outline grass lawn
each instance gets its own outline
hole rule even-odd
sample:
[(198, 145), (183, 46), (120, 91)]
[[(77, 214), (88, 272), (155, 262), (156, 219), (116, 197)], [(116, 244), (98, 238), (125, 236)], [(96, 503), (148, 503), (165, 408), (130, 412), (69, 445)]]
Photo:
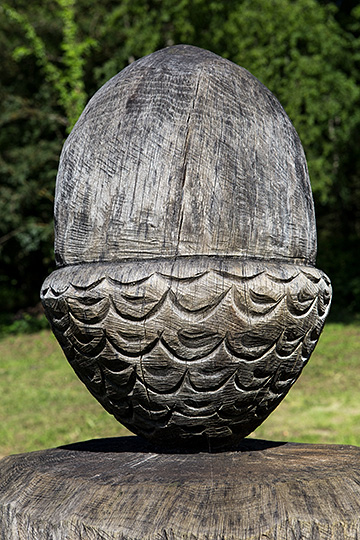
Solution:
[[(126, 435), (128, 431), (104, 411), (78, 379), (67, 362), (51, 331), (44, 330), (32, 335), (9, 336), (0, 340), (0, 456), (51, 447), (88, 439)], [(271, 440), (285, 440), (298, 442), (360, 444), (360, 325), (347, 325), (336, 323), (328, 323), (325, 328), (318, 345), (303, 373), (287, 397), (276, 410), (251, 436)]]
[(325, 326), (317, 346), (302, 374), (287, 396), (279, 406), (257, 430), (252, 436), (274, 440), (314, 443), (322, 443), (351, 444), (360, 446), (360, 324), (347, 325), (330, 323)]

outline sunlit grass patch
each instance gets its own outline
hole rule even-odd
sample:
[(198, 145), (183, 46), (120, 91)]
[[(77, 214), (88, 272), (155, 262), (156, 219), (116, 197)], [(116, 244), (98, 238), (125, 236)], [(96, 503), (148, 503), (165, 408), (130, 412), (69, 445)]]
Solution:
[(92, 438), (123, 435), (130, 433), (102, 408), (79, 380), (66, 360), (54, 336), (47, 330), (35, 334), (10, 337), (0, 340), (0, 454), (16, 453), (55, 446)]
[(329, 323), (325, 328), (316, 348), (301, 376), (285, 399), (266, 421), (260, 426), (252, 436), (276, 440), (287, 440), (312, 443), (332, 443), (360, 445), (360, 326)]

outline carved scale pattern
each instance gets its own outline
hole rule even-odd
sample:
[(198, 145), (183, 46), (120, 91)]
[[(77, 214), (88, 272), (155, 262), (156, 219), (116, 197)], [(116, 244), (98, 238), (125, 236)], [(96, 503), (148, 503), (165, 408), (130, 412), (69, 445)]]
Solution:
[(235, 273), (210, 268), (193, 276), (177, 277), (157, 270), (139, 279), (122, 280), (112, 266), (98, 265), (96, 272), (81, 273), (81, 281), (77, 282), (76, 275), (80, 266), (57, 270), (44, 282), (41, 297), (54, 332), (75, 372), (104, 408), (130, 429), (154, 441), (180, 444), (191, 439), (195, 442), (206, 441), (214, 446), (228, 445), (247, 435), (261, 423), (280, 402), (300, 374), (316, 344), (324, 324), (331, 300), (331, 283), (322, 272), (312, 267), (281, 264), (281, 270), (274, 266), (247, 263)]

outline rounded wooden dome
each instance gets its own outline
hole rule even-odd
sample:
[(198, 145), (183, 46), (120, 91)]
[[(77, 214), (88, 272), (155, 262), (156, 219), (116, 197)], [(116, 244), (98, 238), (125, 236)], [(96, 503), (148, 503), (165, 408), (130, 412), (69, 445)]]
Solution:
[(283, 108), (271, 92), (246, 70), (210, 52), (187, 45), (178, 45), (154, 53), (131, 64), (108, 82), (91, 99), (67, 140), (63, 150), (57, 181), (55, 211), (56, 233), (55, 249), (58, 266), (89, 262), (114, 262), (126, 259), (209, 255), (248, 258), (276, 259), (314, 265), (316, 253), (316, 235), (313, 203), (305, 156), (298, 136)]

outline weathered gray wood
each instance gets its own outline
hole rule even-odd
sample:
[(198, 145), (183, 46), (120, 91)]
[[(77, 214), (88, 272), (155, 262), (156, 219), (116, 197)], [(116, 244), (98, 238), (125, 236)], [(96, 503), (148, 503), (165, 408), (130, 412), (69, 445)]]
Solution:
[(190, 46), (176, 46), (157, 52), (132, 64), (108, 82), (90, 101), (64, 146), (57, 181), (55, 204), (55, 252), (60, 268), (45, 281), (40, 295), (54, 331), (76, 373), (102, 405), (131, 430), (166, 445), (230, 447), (254, 430), (276, 407), (300, 374), (318, 339), (330, 305), (331, 289), (329, 278), (315, 268), (316, 238), (314, 211), (305, 157), (297, 133), (275, 96), (247, 71), (209, 52)]
[(55, 205), (56, 236), (55, 253), (60, 264), (121, 260), (130, 257), (149, 258), (161, 256), (214, 255), (291, 259), (314, 264), (316, 254), (316, 234), (313, 202), (305, 157), (299, 137), (282, 107), (274, 95), (246, 70), (210, 52), (191, 46), (180, 45), (156, 52), (128, 66), (100, 89), (90, 101), (65, 144), (59, 169)]
[(55, 271), (45, 282), (42, 291), (42, 301), (52, 323), (53, 330), (78, 376), (106, 409), (131, 430), (157, 442), (169, 445), (199, 445), (205, 448), (231, 446), (253, 431), (281, 401), (301, 373), (318, 339), (328, 311), (331, 293), (328, 278), (318, 270), (301, 266), (247, 261), (240, 266), (237, 261), (197, 260), (177, 261), (166, 260), (138, 263), (81, 265), (81, 273), (71, 267)]
[(0, 461), (0, 540), (265, 540), (354, 540), (360, 537), (360, 448), (333, 445), (282, 444), (245, 440), (237, 451), (218, 454), (181, 454), (155, 453), (135, 438), (126, 438), (81, 443), (68, 447), (9, 457)]

